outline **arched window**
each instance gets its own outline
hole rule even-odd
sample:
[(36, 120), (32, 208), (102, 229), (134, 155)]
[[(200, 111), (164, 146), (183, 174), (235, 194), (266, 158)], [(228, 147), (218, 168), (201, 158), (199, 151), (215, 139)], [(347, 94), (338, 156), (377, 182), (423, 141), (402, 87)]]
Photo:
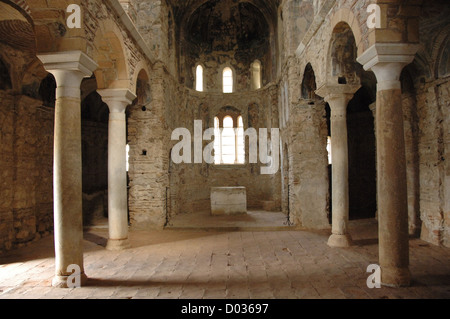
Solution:
[(244, 126), (242, 116), (237, 117), (237, 123), (234, 123), (233, 117), (226, 115), (223, 119), (223, 125), (221, 128), (219, 117), (215, 117), (214, 122), (215, 135), (214, 148), (214, 161), (215, 165), (226, 164), (230, 165), (235, 164), (245, 164), (245, 143)]
[(235, 133), (233, 120), (231, 116), (226, 116), (223, 120), (222, 143), (222, 164), (234, 164), (236, 160), (236, 154)]
[(251, 67), (252, 89), (256, 90), (261, 88), (261, 65), (260, 61), (257, 60), (252, 63)]
[(227, 67), (226, 66), (223, 70), (223, 93), (233, 93), (233, 72), (231, 68)]
[(203, 92), (203, 68), (201, 65), (197, 65), (196, 70), (196, 91)]

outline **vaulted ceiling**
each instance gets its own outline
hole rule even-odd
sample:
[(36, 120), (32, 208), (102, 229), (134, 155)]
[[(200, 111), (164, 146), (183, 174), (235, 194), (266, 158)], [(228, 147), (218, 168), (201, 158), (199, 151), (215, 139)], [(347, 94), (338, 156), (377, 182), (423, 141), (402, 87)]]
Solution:
[(178, 35), (183, 39), (194, 45), (204, 48), (209, 48), (205, 51), (217, 51), (244, 50), (265, 45), (270, 37), (270, 35), (275, 33), (277, 18), (278, 0), (186, 0), (182, 1), (172, 0), (168, 0), (172, 8), (175, 23), (178, 27)]
[(175, 17), (175, 20), (178, 25), (182, 25), (196, 10), (202, 6), (207, 3), (212, 6), (220, 5), (222, 7), (231, 7), (241, 3), (247, 3), (252, 5), (259, 9), (266, 19), (272, 25), (276, 23), (278, 6), (281, 0), (167, 0), (171, 6)]

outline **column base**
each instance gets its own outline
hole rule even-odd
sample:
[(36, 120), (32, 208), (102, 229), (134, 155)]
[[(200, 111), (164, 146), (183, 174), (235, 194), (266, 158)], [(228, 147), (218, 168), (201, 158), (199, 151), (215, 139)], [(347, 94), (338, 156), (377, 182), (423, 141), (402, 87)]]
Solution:
[(352, 240), (350, 235), (348, 234), (338, 235), (340, 234), (332, 234), (329, 238), (327, 244), (331, 247), (348, 247), (352, 245)]
[(124, 250), (130, 248), (131, 246), (128, 238), (124, 239), (108, 239), (108, 241), (106, 247), (107, 250), (116, 251), (120, 250)]
[[(52, 287), (59, 288), (69, 288), (68, 284), (68, 280), (70, 276), (64, 276), (56, 275), (52, 280)], [(85, 286), (86, 282), (87, 282), (88, 278), (84, 272), (80, 274), (80, 285), (81, 287)], [(72, 280), (72, 278), (69, 279)]]
[(385, 286), (394, 288), (405, 287), (410, 286), (410, 272), (408, 268), (400, 268), (385, 266), (381, 266), (381, 284)]

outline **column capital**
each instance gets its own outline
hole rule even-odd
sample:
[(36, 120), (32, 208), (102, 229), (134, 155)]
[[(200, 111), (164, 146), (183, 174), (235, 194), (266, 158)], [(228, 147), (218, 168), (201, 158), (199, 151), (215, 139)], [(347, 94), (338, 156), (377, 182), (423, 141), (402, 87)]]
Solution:
[(412, 62), (419, 47), (419, 44), (401, 43), (376, 43), (366, 50), (362, 55), (357, 58), (357, 61), (362, 64), (365, 70), (372, 70), (376, 75), (378, 83), (378, 90), (399, 89), (401, 86), (399, 80), (401, 72), (406, 65)]
[(102, 89), (97, 91), (101, 96), (103, 101), (107, 104), (109, 108), (111, 113), (121, 113), (125, 112), (126, 107), (131, 104), (136, 97), (134, 93), (127, 89)]
[(329, 103), (331, 109), (336, 108), (341, 108), (345, 110), (349, 101), (353, 98), (354, 94), (358, 91), (361, 85), (357, 84), (330, 84), (326, 83), (320, 87), (315, 91), (316, 94), (324, 98), (325, 101)]
[(47, 53), (38, 55), (38, 57), (41, 61), (46, 71), (54, 75), (57, 85), (57, 97), (71, 97), (80, 98), (80, 85), (83, 78), (91, 76), (93, 72), (98, 66), (91, 58), (81, 51), (63, 51), (61, 52)]
[(78, 71), (83, 73), (85, 77), (89, 77), (98, 67), (97, 63), (82, 51), (62, 51), (58, 52), (46, 53), (38, 55), (38, 57), (44, 65), (44, 67), (48, 72), (52, 72), (56, 70), (65, 70)]

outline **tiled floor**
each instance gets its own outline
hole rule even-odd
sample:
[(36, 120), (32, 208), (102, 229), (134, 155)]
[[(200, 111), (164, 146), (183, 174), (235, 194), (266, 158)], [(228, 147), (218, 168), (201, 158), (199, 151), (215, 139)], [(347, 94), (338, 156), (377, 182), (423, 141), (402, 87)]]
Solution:
[(81, 288), (63, 289), (51, 288), (51, 281), (54, 274), (53, 237), (48, 237), (0, 258), (0, 298), (158, 298), (207, 299), (212, 298), (255, 299), (275, 298), (279, 299), (298, 298), (450, 298), (450, 249), (434, 246), (417, 239), (410, 240), (410, 267), (413, 281), (410, 287), (397, 289), (384, 287), (369, 289), (365, 281), (370, 274), (366, 272), (368, 265), (377, 263), (376, 223), (372, 221), (352, 222), (350, 229), (356, 245), (348, 249), (331, 248), (326, 245), (329, 231), (308, 232), (299, 230), (283, 231), (198, 231), (192, 230), (136, 231), (130, 232), (132, 248), (121, 252), (105, 251), (107, 229), (99, 227), (85, 232), (84, 253), (85, 271), (89, 278), (87, 286)]

